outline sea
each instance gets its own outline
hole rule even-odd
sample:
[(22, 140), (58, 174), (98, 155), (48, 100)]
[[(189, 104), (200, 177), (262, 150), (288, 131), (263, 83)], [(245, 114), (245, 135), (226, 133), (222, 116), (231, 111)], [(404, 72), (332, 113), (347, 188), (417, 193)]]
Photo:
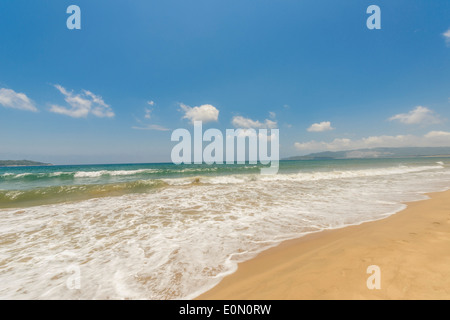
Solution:
[(0, 299), (192, 299), (216, 285), (226, 276), (236, 271), (238, 263), (251, 259), (259, 253), (284, 241), (324, 230), (340, 228), (384, 218), (400, 211), (410, 202), (426, 199), (428, 193), (448, 190), (450, 186), (450, 158), (426, 158), (282, 161), (277, 175), (260, 175), (261, 165), (205, 165), (140, 164), (86, 165), (0, 168)]

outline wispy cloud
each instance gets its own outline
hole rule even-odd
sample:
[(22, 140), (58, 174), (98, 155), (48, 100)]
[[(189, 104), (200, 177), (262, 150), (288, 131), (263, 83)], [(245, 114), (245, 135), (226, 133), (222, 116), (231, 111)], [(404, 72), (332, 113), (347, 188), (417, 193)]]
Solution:
[(36, 112), (39, 110), (35, 106), (34, 102), (30, 99), (23, 93), (18, 93), (11, 89), (1, 88), (0, 91), (0, 105), (9, 108), (28, 111)]
[(145, 119), (151, 119), (151, 114), (153, 110), (146, 108), (145, 109)]
[(96, 95), (90, 91), (84, 90), (79, 94), (75, 94), (71, 91), (66, 90), (65, 88), (59, 85), (55, 85), (55, 87), (60, 93), (64, 95), (66, 101), (69, 107), (65, 107), (57, 105), (50, 105), (50, 111), (55, 113), (62, 114), (75, 118), (82, 118), (86, 117), (91, 114), (97, 117), (103, 118), (107, 117), (108, 118), (114, 117), (115, 115), (113, 111), (109, 105), (105, 103), (101, 96)]
[(155, 124), (148, 124), (150, 125), (140, 126), (142, 127), (134, 126), (133, 125), (132, 129), (139, 130), (148, 130), (163, 131), (167, 131), (171, 130), (163, 126)]
[(450, 146), (450, 132), (438, 131), (433, 131), (423, 136), (408, 135), (386, 136), (388, 135), (380, 136), (373, 136), (356, 140), (346, 138), (336, 139), (330, 142), (324, 142), (312, 141), (301, 143), (297, 141), (294, 145), (297, 150), (302, 151), (316, 152), (319, 151), (339, 151), (359, 149), (382, 147), (446, 147)]
[[(142, 120), (137, 117), (135, 117), (136, 121), (140, 124), (137, 126), (132, 126), (131, 128), (135, 130), (145, 130), (164, 131), (169, 131), (170, 129), (158, 124), (147, 124), (146, 125), (145, 120)], [(152, 119), (154, 109), (144, 108), (144, 119), (148, 120)], [(148, 101), (147, 104), (153, 106), (155, 105), (155, 101)]]
[(238, 131), (237, 136), (240, 137), (258, 137), (258, 139), (267, 139), (267, 141), (272, 141), (277, 138), (277, 134), (273, 132), (269, 135), (265, 135), (261, 133), (256, 132), (256, 130), (252, 128), (248, 128), (244, 129), (243, 128), (239, 130)]
[(450, 46), (450, 27), (449, 29), (442, 34), (442, 35), (444, 38), (447, 45)]
[(331, 122), (322, 122), (320, 123), (316, 123), (311, 125), (307, 130), (309, 132), (323, 132), (333, 130), (335, 129), (331, 126)]
[[(425, 135), (426, 138), (450, 138), (450, 132), (440, 131), (432, 131)], [(450, 143), (450, 140), (448, 140), (449, 141)]]
[(419, 124), (437, 124), (442, 122), (441, 118), (433, 111), (426, 107), (421, 106), (417, 106), (417, 107), (408, 113), (398, 114), (388, 119), (390, 121), (399, 121), (404, 124), (410, 124), (408, 125)]
[(240, 116), (234, 116), (232, 120), (232, 124), (237, 128), (249, 129), (250, 128), (258, 129), (259, 128), (266, 128), (270, 129), (275, 128), (278, 126), (277, 122), (269, 119), (267, 119), (263, 122), (257, 121), (259, 120), (254, 120)]
[[(152, 113), (154, 109), (152, 108), (145, 108), (145, 113), (144, 118), (147, 119), (151, 119), (152, 117)], [(149, 106), (154, 107), (156, 103), (152, 100), (148, 101), (147, 102), (147, 103)]]
[(215, 107), (213, 105), (207, 104), (199, 106), (191, 107), (181, 103), (180, 106), (182, 111), (185, 113), (183, 117), (184, 119), (188, 119), (192, 124), (195, 121), (201, 121), (204, 123), (218, 121), (219, 114), (219, 110)]

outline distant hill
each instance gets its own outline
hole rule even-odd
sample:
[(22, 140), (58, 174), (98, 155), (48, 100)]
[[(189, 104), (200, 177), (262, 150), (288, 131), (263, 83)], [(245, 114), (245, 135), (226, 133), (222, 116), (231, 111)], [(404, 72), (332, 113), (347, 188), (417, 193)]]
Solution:
[(27, 160), (0, 160), (0, 167), (19, 166), (48, 166), (52, 164), (33, 161)]
[(310, 154), (305, 156), (296, 156), (284, 159), (285, 160), (308, 160), (331, 159), (346, 159), (379, 158), (397, 158), (420, 157), (446, 156), (450, 156), (450, 147), (417, 147), (413, 148), (383, 148), (363, 149), (343, 151), (333, 152), (330, 151)]

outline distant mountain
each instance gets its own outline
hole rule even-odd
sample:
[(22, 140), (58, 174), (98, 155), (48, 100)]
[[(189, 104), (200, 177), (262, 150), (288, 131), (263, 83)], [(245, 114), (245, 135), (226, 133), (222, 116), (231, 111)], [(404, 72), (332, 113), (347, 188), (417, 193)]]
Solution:
[(383, 148), (363, 149), (344, 151), (332, 152), (330, 151), (310, 154), (305, 156), (296, 156), (284, 159), (285, 160), (308, 160), (331, 159), (351, 159), (374, 158), (393, 158), (422, 157), (445, 156), (450, 156), (450, 147), (416, 147), (412, 148)]
[(19, 166), (48, 166), (52, 164), (33, 161), (27, 160), (0, 160), (0, 167)]

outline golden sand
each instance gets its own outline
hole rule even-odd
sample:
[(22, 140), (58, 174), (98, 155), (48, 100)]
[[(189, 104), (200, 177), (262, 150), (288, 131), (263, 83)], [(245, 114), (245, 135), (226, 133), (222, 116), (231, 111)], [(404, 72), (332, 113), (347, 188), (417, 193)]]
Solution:
[[(275, 248), (267, 250), (251, 260), (240, 264), (237, 272), (227, 277), (216, 287), (202, 295), (197, 299), (450, 299), (450, 191), (430, 195), (431, 200), (409, 203), (407, 209), (385, 219), (354, 226), (309, 235), (299, 239), (285, 242)], [(367, 273), (367, 268), (373, 264), (380, 268), (380, 289), (367, 289), (367, 279), (372, 275)]]

